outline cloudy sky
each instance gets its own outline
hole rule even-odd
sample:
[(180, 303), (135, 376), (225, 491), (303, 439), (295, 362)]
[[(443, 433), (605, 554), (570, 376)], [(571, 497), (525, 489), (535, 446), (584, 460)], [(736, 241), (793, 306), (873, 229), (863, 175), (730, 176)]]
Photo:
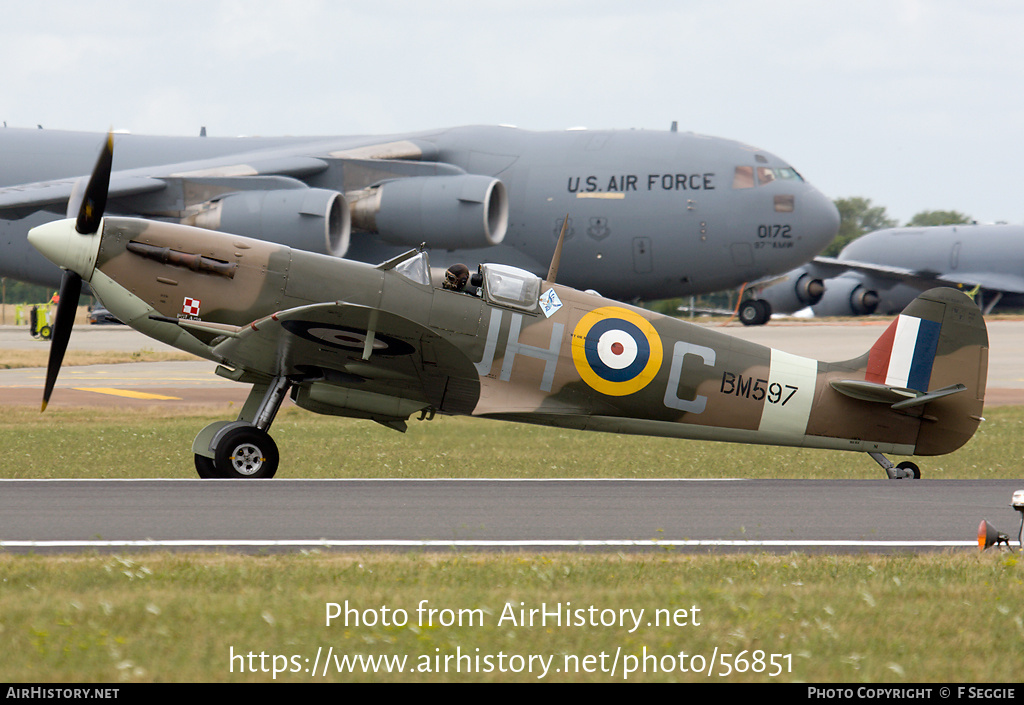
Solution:
[(204, 124), (211, 135), (305, 135), (389, 133), (463, 124), (513, 124), (526, 129), (558, 130), (570, 127), (667, 129), (674, 119), (682, 130), (738, 139), (782, 156), (831, 198), (864, 196), (902, 222), (921, 210), (953, 209), (984, 222), (1024, 223), (1024, 199), (1012, 188), (1024, 163), (1024, 140), (1016, 133), (1024, 123), (1024, 4), (1011, 0), (663, 0), (419, 0), (287, 0), (131, 0), (0, 0), (0, 117), (8, 126), (97, 131), (113, 128), (151, 134), (196, 134)]

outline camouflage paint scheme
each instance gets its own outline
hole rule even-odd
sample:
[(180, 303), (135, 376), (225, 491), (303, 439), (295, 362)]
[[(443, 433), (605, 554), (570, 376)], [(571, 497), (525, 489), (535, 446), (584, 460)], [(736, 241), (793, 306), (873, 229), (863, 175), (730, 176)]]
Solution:
[[(218, 373), (255, 386), (239, 421), (252, 422), (253, 410), (274, 379), (288, 378), (295, 403), (314, 412), (366, 418), (403, 430), (410, 415), (458, 414), (607, 432), (886, 453), (929, 455), (949, 453), (970, 440), (981, 419), (987, 370), (988, 339), (982, 314), (968, 297), (952, 289), (933, 289), (915, 300), (866, 354), (845, 362), (822, 362), (749, 343), (715, 331), (556, 284), (511, 267), (485, 267), (481, 296), (445, 290), (427, 276), (426, 254), (413, 252), (378, 267), (296, 250), (263, 241), (176, 225), (107, 217), (97, 236), (69, 235), (84, 255), (66, 257), (118, 318), (147, 335), (219, 363)], [(503, 285), (526, 295), (501, 298)], [(197, 438), (196, 455), (206, 453)]]

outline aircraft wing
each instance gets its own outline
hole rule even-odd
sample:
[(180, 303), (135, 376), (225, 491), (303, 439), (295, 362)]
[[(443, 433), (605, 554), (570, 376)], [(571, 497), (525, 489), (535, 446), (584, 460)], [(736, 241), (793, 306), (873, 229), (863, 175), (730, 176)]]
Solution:
[(327, 405), (346, 409), (372, 407), (376, 417), (406, 417), (418, 410), (450, 408), (473, 409), (479, 394), (479, 380), (474, 364), (462, 351), (426, 327), (401, 316), (370, 307), (334, 302), (300, 307), (280, 312), (237, 328), (178, 319), (176, 323), (185, 329), (223, 336), (213, 339), (212, 351), (237, 371), (269, 376), (285, 376), (311, 383), (303, 386), (307, 394)]
[(923, 271), (851, 260), (841, 260), (833, 258), (817, 257), (811, 262), (815, 273), (824, 278), (833, 278), (851, 270), (878, 279), (910, 284), (920, 288), (928, 288), (943, 284), (970, 289), (978, 286), (989, 291), (998, 291), (1017, 294), (1024, 293), (1024, 279), (995, 273), (973, 273), (969, 272), (945, 273)]
[[(18, 219), (40, 210), (52, 210), (59, 213), (65, 213), (67, 203), (77, 183), (84, 182), (84, 178), (71, 178), (18, 185), (0, 189), (0, 215), (8, 219)], [(108, 198), (114, 198), (137, 195), (162, 190), (166, 185), (162, 180), (141, 176), (126, 176), (111, 180)]]
[(935, 275), (922, 274), (911, 269), (852, 260), (843, 260), (827, 257), (816, 257), (811, 261), (816, 274), (828, 278), (838, 276), (848, 271), (855, 271), (884, 278), (914, 283), (936, 282)]
[[(114, 171), (111, 175), (108, 197), (114, 205), (111, 210), (147, 215), (183, 215), (190, 207), (223, 193), (274, 188), (308, 188), (299, 180), (334, 170), (337, 177), (330, 179), (344, 191), (362, 188), (389, 178), (416, 175), (463, 174), (463, 170), (444, 163), (435, 163), (436, 149), (427, 142), (403, 140), (377, 140), (314, 140), (185, 162), (165, 164)], [(86, 182), (87, 176), (70, 176), (65, 178), (22, 184), (0, 188), (0, 217), (17, 220), (41, 209), (63, 214), (76, 184)], [(289, 182), (282, 186), (258, 177), (280, 177)]]
[(939, 276), (936, 281), (957, 285), (966, 288), (972, 288), (979, 285), (984, 290), (1016, 294), (1024, 294), (1024, 282), (1021, 278), (995, 273), (965, 273), (954, 276), (946, 275)]

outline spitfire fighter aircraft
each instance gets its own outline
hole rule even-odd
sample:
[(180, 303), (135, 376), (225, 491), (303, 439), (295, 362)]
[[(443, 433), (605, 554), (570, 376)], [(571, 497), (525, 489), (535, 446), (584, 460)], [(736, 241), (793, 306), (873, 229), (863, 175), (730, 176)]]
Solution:
[[(809, 260), (830, 242), (840, 225), (836, 207), (785, 161), (765, 151), (730, 140), (681, 132), (643, 130), (534, 132), (507, 127), (475, 126), (387, 136), (300, 138), (161, 137), (117, 134), (117, 159), (109, 184), (109, 213), (184, 224), (277, 242), (293, 248), (373, 263), (387, 260), (426, 240), (436, 267), (459, 262), (499, 262), (544, 274), (566, 211), (572, 214), (566, 236), (562, 282), (622, 300), (668, 298), (732, 288), (787, 271)], [(89, 175), (101, 137), (97, 134), (4, 128), (0, 136), (0, 276), (56, 286), (60, 272), (30, 247), (24, 237), (30, 228), (65, 214), (79, 175)]]
[(758, 300), (768, 302), (774, 312), (790, 313), (810, 306), (816, 316), (853, 316), (896, 313), (923, 291), (938, 286), (950, 286), (971, 292), (986, 314), (999, 304), (1018, 307), (1024, 299), (1024, 227), (1004, 224), (969, 225), (892, 228), (871, 232), (849, 243), (836, 258), (819, 257), (789, 273), (761, 291)]
[(462, 415), (608, 432), (866, 452), (893, 478), (920, 476), (913, 462), (892, 463), (884, 454), (934, 455), (952, 452), (970, 439), (982, 419), (989, 342), (982, 314), (968, 297), (952, 289), (935, 289), (920, 296), (892, 323), (869, 352), (845, 362), (825, 363), (773, 349), (557, 284), (558, 250), (545, 278), (509, 265), (483, 264), (472, 279), (454, 268), (438, 287), (425, 251), (416, 248), (377, 266), (330, 257), (263, 241), (181, 225), (103, 215), (109, 159), (102, 157), (77, 209), (78, 217), (37, 227), (28, 235), (33, 245), (65, 271), (44, 395), (49, 400), (70, 333), (78, 286), (87, 281), (112, 314), (146, 335), (218, 363), (218, 374), (253, 387), (237, 420), (213, 423), (200, 431), (192, 446), (199, 475), (205, 478), (270, 478), (278, 470), (279, 453), (268, 431), (286, 394), (300, 407), (318, 413), (369, 419), (401, 431), (411, 416)]

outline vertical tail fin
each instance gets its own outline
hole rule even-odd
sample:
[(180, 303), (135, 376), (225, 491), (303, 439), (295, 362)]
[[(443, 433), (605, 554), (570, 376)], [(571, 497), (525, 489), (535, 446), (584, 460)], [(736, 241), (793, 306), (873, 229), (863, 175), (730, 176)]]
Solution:
[(920, 418), (920, 426), (915, 445), (916, 455), (940, 455), (958, 449), (971, 438), (981, 422), (987, 376), (989, 342), (982, 313), (969, 297), (955, 289), (939, 288), (923, 293), (909, 305), (878, 339), (867, 355), (845, 364), (847, 368), (860, 369), (864, 377), (831, 381), (832, 387), (845, 395), (859, 399), (889, 404), (895, 411)]

